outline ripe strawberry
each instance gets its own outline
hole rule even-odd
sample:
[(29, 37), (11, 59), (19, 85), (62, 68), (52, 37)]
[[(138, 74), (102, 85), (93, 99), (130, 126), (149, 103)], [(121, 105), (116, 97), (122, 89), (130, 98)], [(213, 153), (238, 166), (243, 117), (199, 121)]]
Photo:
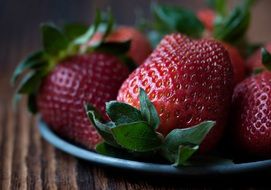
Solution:
[[(233, 112), (232, 116), (234, 125), (233, 130), (232, 130), (235, 142), (235, 145), (247, 152), (257, 155), (271, 155), (271, 113), (271, 98), (270, 94), (271, 90), (271, 74), (269, 71), (265, 71), (255, 76), (255, 75), (248, 78), (236, 86), (235, 91), (234, 89), (232, 108)], [(271, 55), (264, 51), (266, 59), (262, 59), (267, 63), (271, 64)]]
[[(148, 40), (141, 32), (136, 29), (132, 27), (124, 26), (123, 26), (116, 28), (106, 39), (107, 42), (123, 42), (129, 40), (131, 40), (131, 46), (128, 54), (139, 66), (146, 59), (151, 52), (152, 50), (151, 46)], [(89, 43), (90, 45), (97, 42), (101, 40), (102, 34), (100, 33), (96, 33)]]
[(207, 31), (213, 31), (215, 18), (216, 16), (215, 12), (211, 9), (202, 9), (198, 11), (197, 14), (198, 19), (202, 22), (204, 26)]
[(85, 113), (84, 106), (84, 102), (89, 102), (105, 116), (104, 104), (108, 101), (116, 99), (118, 91), (122, 83), (129, 76), (129, 69), (118, 58), (113, 55), (102, 53), (93, 53), (72, 57), (59, 62), (50, 74), (44, 78), (40, 87), (37, 93), (37, 107), (44, 121), (53, 128), (52, 129), (63, 136), (68, 138), (89, 148), (93, 148), (100, 141), (100, 137), (94, 128), (90, 125)]
[[(249, 57), (246, 62), (246, 68), (248, 73), (250, 73), (254, 71), (256, 69), (263, 69), (264, 67), (261, 60), (261, 50), (259, 49)], [(265, 48), (269, 51), (271, 51), (271, 42), (265, 45)]]
[(240, 54), (237, 48), (227, 43), (223, 43), (224, 46), (228, 52), (230, 57), (233, 69), (234, 77), (234, 86), (240, 82), (245, 78), (245, 65), (243, 57)]
[(201, 147), (203, 151), (209, 150), (214, 147), (221, 136), (226, 122), (232, 91), (232, 81), (233, 77), (232, 68), (228, 54), (223, 45), (213, 40), (201, 39), (203, 40), (192, 40), (179, 34), (166, 35), (157, 47), (145, 62), (130, 75), (123, 84), (116, 99), (139, 108), (138, 93), (139, 88), (143, 88), (146, 92), (151, 101), (155, 106), (160, 117), (160, 124), (158, 131), (165, 135), (176, 128), (186, 128), (197, 124), (205, 120), (213, 120), (217, 122), (216, 126), (210, 132)]
[[(40, 112), (42, 119), (56, 132), (61, 135), (89, 148), (93, 148), (100, 139), (94, 127), (90, 125), (85, 114), (84, 107), (84, 102), (90, 102), (105, 116), (104, 107), (104, 103), (108, 101), (116, 98), (118, 90), (124, 80), (130, 73), (125, 61), (129, 59), (125, 54), (129, 49), (129, 43), (107, 43), (102, 41), (94, 47), (85, 48), (83, 53), (81, 48), (97, 30), (99, 25), (90, 26), (89, 30), (82, 34), (82, 32), (78, 33), (79, 28), (75, 26), (70, 26), (62, 30), (52, 25), (46, 25), (42, 26), (44, 50), (36, 53), (30, 56), (19, 65), (15, 71), (14, 76), (15, 82), (19, 75), (23, 74), (25, 70), (29, 71), (19, 87), (18, 93), (29, 95), (29, 106), (32, 112)], [(107, 24), (107, 31), (110, 31), (111, 24)], [(95, 23), (100, 21), (96, 19)]]

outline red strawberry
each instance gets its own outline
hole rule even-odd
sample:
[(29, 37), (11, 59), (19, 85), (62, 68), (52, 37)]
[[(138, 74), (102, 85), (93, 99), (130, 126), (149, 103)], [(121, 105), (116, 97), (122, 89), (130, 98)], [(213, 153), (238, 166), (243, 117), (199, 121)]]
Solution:
[(197, 124), (205, 120), (213, 120), (217, 122), (216, 126), (210, 132), (201, 147), (203, 151), (209, 150), (215, 146), (222, 134), (226, 122), (232, 91), (232, 82), (233, 76), (232, 69), (228, 54), (223, 45), (213, 40), (201, 39), (203, 40), (192, 40), (180, 34), (174, 34), (170, 35), (166, 35), (154, 51), (145, 62), (145, 63), (135, 70), (123, 84), (116, 99), (139, 108), (138, 93), (139, 88), (143, 88), (156, 108), (160, 117), (160, 124), (158, 131), (165, 135), (175, 128), (186, 128)]
[[(224, 46), (228, 52), (230, 57), (233, 68), (234, 76), (234, 85), (235, 85), (242, 81), (245, 77), (245, 65), (243, 57), (240, 54), (238, 49), (230, 44), (225, 42), (222, 42)], [(205, 28), (209, 34), (204, 34), (207, 35), (207, 38), (210, 38), (212, 34), (209, 33), (212, 32), (214, 28), (214, 22), (216, 17), (216, 13), (211, 9), (202, 9), (197, 12), (197, 16), (198, 18), (203, 24)]]
[[(235, 141), (235, 145), (237, 145), (248, 153), (251, 153), (257, 155), (271, 155), (271, 93), (271, 72), (265, 71), (255, 76), (255, 75), (248, 78), (236, 86), (235, 91), (234, 89), (232, 108), (234, 112), (232, 117), (234, 124), (233, 133)], [(264, 49), (262, 49), (262, 62), (266, 65), (271, 63), (271, 55)]]
[(271, 98), (270, 94), (271, 90), (271, 72), (264, 72), (260, 74), (249, 78), (248, 78), (242, 82), (235, 88), (233, 98), (233, 106), (232, 110), (234, 111), (234, 127), (233, 131), (235, 139), (236, 144), (244, 150), (250, 153), (259, 154), (271, 154), (271, 111)]
[[(148, 40), (141, 32), (136, 29), (132, 27), (122, 26), (123, 27), (119, 27), (109, 35), (106, 39), (106, 41), (111, 42), (123, 42), (129, 40), (131, 40), (131, 47), (129, 51), (129, 54), (132, 59), (139, 65), (144, 61), (151, 52), (152, 50), (151, 46)], [(101, 33), (96, 33), (89, 43), (90, 44), (92, 44), (101, 39), (102, 35)]]
[(202, 22), (206, 30), (207, 29), (209, 31), (213, 31), (215, 18), (216, 16), (215, 12), (211, 9), (202, 9), (198, 11), (197, 14), (198, 19)]
[(223, 43), (224, 46), (228, 52), (230, 57), (233, 69), (234, 77), (234, 86), (240, 82), (245, 78), (245, 65), (243, 57), (240, 54), (237, 48), (227, 43)]
[[(249, 57), (246, 62), (246, 67), (248, 72), (250, 73), (254, 71), (256, 69), (263, 69), (264, 67), (261, 60), (261, 51), (260, 49), (258, 50)], [(271, 42), (265, 45), (265, 48), (269, 51), (271, 51)]]
[[(129, 70), (124, 61), (130, 59), (125, 55), (129, 48), (129, 43), (111, 43), (101, 42), (98, 46), (86, 48), (82, 51), (83, 44), (87, 43), (96, 30), (98, 26), (91, 26), (90, 29), (83, 34), (74, 31), (81, 31), (75, 26), (69, 26), (63, 31), (52, 25), (46, 25), (42, 26), (44, 50), (41, 52), (35, 53), (22, 62), (14, 72), (14, 80), (27, 69), (29, 71), (27, 76), (22, 81), (18, 91), (19, 93), (29, 95), (29, 105), (32, 111), (39, 111), (44, 121), (56, 132), (61, 135), (89, 148), (93, 148), (100, 139), (100, 138), (93, 126), (89, 124), (84, 108), (84, 103), (88, 102), (95, 106), (105, 117), (104, 106), (105, 102), (115, 99), (119, 88), (124, 80), (129, 76)], [(110, 24), (107, 24), (107, 31), (110, 30)]]
[(238, 40), (242, 39), (248, 27), (249, 19), (249, 7), (251, 6), (245, 3), (236, 7), (231, 12), (227, 13), (226, 8), (225, 2), (219, 5), (219, 10), (204, 9), (200, 10), (196, 13), (193, 12), (178, 6), (160, 5), (156, 5), (153, 12), (155, 24), (153, 24), (154, 30), (149, 33), (150, 39), (154, 39), (152, 43), (159, 42), (154, 36), (162, 36), (167, 33), (178, 32), (192, 37), (201, 38), (216, 39), (223, 43), (225, 47), (228, 51), (230, 56), (233, 67), (234, 75), (234, 85), (238, 83), (244, 79), (245, 73), (245, 69), (244, 60), (241, 55), (240, 52), (236, 46), (234, 46)]
[(37, 101), (38, 109), (44, 121), (52, 127), (56, 132), (89, 148), (93, 148), (100, 141), (100, 137), (97, 133), (94, 127), (90, 125), (85, 113), (84, 107), (84, 103), (89, 102), (105, 116), (104, 104), (108, 101), (113, 100), (116, 98), (118, 90), (124, 80), (128, 77), (129, 71), (127, 67), (116, 57), (112, 55), (103, 53), (91, 53), (86, 55), (74, 56), (64, 60), (57, 64), (57, 65), (51, 73), (43, 79), (42, 84), (37, 94)]

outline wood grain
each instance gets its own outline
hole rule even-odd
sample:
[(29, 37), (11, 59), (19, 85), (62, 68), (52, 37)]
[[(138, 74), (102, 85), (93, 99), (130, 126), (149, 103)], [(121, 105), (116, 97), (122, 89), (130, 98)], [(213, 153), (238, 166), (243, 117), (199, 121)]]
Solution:
[(2, 189), (9, 189), (11, 185), (12, 167), (12, 160), (14, 145), (13, 147), (14, 138), (14, 134), (13, 136), (14, 130), (13, 132), (15, 122), (13, 118), (14, 116), (12, 112), (11, 108), (6, 108), (6, 113), (4, 114), (3, 115), (5, 119), (2, 128), (3, 126), (3, 137), (1, 145), (2, 149), (2, 154), (0, 155), (4, 155), (1, 159), (1, 179), (2, 183), (1, 185)]
[(55, 151), (53, 147), (43, 140), (42, 139), (41, 145), (42, 143), (41, 150), (42, 148), (41, 162), (41, 166), (42, 172), (41, 170), (42, 186), (46, 189), (50, 189), (54, 190), (57, 189), (56, 180), (56, 172), (55, 174), (56, 168)]
[(27, 172), (27, 185), (30, 189), (34, 189), (41, 190), (42, 188), (42, 182), (41, 173), (42, 169), (41, 160), (42, 151), (41, 146), (41, 139), (39, 134), (38, 129), (35, 124), (36, 124), (36, 122), (35, 118), (31, 117), (30, 120), (29, 138), (28, 149), (26, 160), (26, 165), (28, 169)]

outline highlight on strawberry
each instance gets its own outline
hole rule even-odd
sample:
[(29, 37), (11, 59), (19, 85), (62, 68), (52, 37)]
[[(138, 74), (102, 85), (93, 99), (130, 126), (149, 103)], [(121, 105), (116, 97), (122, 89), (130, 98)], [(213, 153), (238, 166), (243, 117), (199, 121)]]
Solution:
[[(90, 125), (84, 110), (84, 102), (90, 102), (106, 117), (104, 110), (104, 106), (105, 102), (116, 99), (119, 87), (129, 74), (137, 65), (129, 55), (130, 45), (134, 36), (130, 35), (131, 39), (127, 39), (111, 42), (106, 41), (107, 37), (116, 30), (114, 27), (114, 19), (110, 13), (105, 14), (98, 11), (92, 25), (88, 28), (81, 25), (66, 25), (62, 29), (50, 23), (41, 25), (43, 49), (33, 53), (21, 62), (14, 72), (12, 80), (14, 84), (20, 81), (16, 93), (16, 100), (23, 95), (28, 95), (28, 108), (33, 113), (39, 112), (43, 120), (58, 134), (91, 149), (101, 140), (94, 127)], [(98, 31), (102, 35), (100, 40), (96, 40), (96, 44), (86, 45)]]
[(145, 91), (141, 88), (139, 89), (140, 110), (128, 104), (115, 101), (113, 101), (106, 103), (106, 112), (110, 120), (101, 122), (102, 116), (95, 110), (93, 106), (86, 104), (85, 109), (90, 120), (104, 140), (104, 142), (102, 142), (96, 146), (96, 151), (102, 154), (112, 156), (119, 156), (133, 158), (142, 158), (157, 156), (157, 155), (161, 156), (176, 166), (180, 166), (189, 164), (188, 160), (199, 148), (200, 144), (215, 124), (213, 121), (205, 121), (192, 127), (184, 129), (175, 129), (165, 136), (164, 136), (156, 130), (160, 124), (159, 116), (154, 106), (149, 99)]

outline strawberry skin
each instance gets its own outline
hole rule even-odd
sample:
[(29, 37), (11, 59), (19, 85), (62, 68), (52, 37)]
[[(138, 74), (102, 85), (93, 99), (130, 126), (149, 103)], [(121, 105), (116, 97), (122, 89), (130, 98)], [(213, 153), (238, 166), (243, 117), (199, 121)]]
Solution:
[(216, 16), (215, 12), (211, 9), (202, 9), (198, 11), (197, 14), (198, 19), (202, 22), (206, 30), (211, 31), (213, 31), (215, 18)]
[[(148, 56), (151, 53), (152, 49), (150, 44), (148, 40), (141, 32), (134, 28), (133, 27), (121, 26), (114, 30), (106, 39), (107, 42), (123, 42), (129, 40), (131, 40), (131, 45), (130, 49), (128, 53), (131, 58), (139, 65), (144, 62), (144, 61)], [(96, 33), (89, 43), (90, 45), (100, 40), (102, 35), (100, 33)]]
[[(245, 62), (241, 55), (240, 54), (237, 48), (233, 46), (228, 43), (224, 42), (222, 42), (224, 46), (228, 52), (230, 57), (233, 69), (234, 77), (234, 86), (240, 82), (245, 78)], [(211, 36), (210, 32), (212, 32), (214, 28), (214, 23), (216, 15), (214, 11), (210, 9), (202, 9), (197, 12), (197, 16), (199, 20), (203, 23), (206, 30), (205, 34), (207, 38), (210, 38)]]
[[(261, 51), (260, 49), (258, 50), (254, 53), (247, 59), (246, 64), (247, 72), (250, 73), (254, 71), (254, 70), (258, 68), (259, 69), (263, 69), (264, 67), (262, 63), (261, 55)], [(271, 42), (265, 45), (265, 48), (268, 50), (266, 51), (271, 51)]]
[(245, 64), (244, 60), (240, 54), (237, 48), (227, 43), (223, 42), (224, 47), (225, 47), (229, 54), (231, 61), (233, 69), (234, 77), (234, 86), (240, 82), (245, 78)]
[(123, 84), (118, 95), (117, 100), (127, 103), (138, 108), (139, 106), (138, 95), (138, 91), (140, 87), (144, 89), (151, 101), (155, 106), (160, 117), (160, 124), (158, 131), (165, 135), (175, 128), (186, 128), (197, 124), (205, 120), (211, 120), (216, 121), (216, 125), (211, 131), (203, 142), (201, 147), (201, 151), (206, 151), (211, 149), (216, 145), (222, 134), (226, 122), (232, 91), (232, 84), (233, 76), (231, 63), (227, 52), (221, 43), (211, 40), (204, 39), (200, 40), (192, 40), (187, 37), (180, 34), (174, 34), (165, 36), (158, 46), (145, 62), (130, 75)]
[(248, 78), (235, 87), (233, 98), (233, 120), (234, 124), (233, 133), (236, 144), (242, 149), (248, 153), (259, 155), (271, 155), (271, 111), (271, 98), (270, 94), (271, 90), (271, 73), (266, 71), (262, 73), (255, 76)]
[(49, 75), (45, 77), (38, 92), (37, 101), (38, 109), (44, 121), (56, 132), (61, 135), (89, 148), (93, 148), (101, 139), (93, 126), (91, 126), (84, 110), (84, 103), (88, 102), (94, 105), (105, 117), (105, 110), (104, 106), (105, 102), (116, 99), (118, 90), (124, 80), (128, 77), (129, 71), (127, 67), (119, 59), (112, 55), (103, 53), (92, 53), (90, 54), (76, 56), (68, 58), (57, 64), (53, 71)]

